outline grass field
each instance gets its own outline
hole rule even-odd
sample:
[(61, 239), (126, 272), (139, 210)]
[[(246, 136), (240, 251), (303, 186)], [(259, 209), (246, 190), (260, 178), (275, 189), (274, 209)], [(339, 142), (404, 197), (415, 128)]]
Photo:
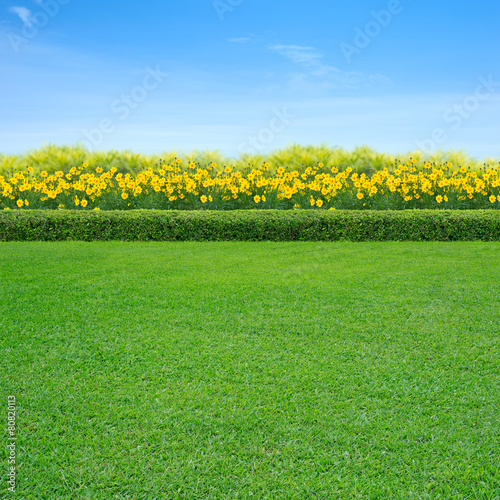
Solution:
[(500, 244), (487, 243), (66, 243), (1, 243), (0, 248), (0, 321), (3, 442), (7, 443), (6, 419), (8, 395), (16, 397), (16, 494), (7, 492), (7, 447), (2, 445), (2, 498), (66, 499), (425, 499), (500, 499), (500, 306)]

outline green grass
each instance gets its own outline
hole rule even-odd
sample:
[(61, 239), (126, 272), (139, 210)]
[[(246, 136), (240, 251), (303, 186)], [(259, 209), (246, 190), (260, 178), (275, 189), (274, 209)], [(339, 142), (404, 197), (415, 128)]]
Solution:
[[(0, 280), (1, 403), (6, 416), (8, 394), (17, 398), (17, 492), (8, 495), (4, 473), (0, 497), (30, 499), (392, 499), (500, 499), (500, 382), (499, 332), (500, 243), (66, 243), (1, 243), (0, 248)], [(2, 469), (7, 469), (6, 446), (1, 446)]]

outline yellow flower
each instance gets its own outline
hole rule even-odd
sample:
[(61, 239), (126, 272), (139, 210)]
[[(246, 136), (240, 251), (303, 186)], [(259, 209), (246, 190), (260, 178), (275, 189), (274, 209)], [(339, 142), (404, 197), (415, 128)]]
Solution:
[(100, 167), (97, 167), (96, 169), (96, 173), (102, 173), (103, 171), (104, 170)]
[(128, 198), (128, 194), (126, 192), (122, 192), (121, 197), (124, 201), (125, 200)]
[(87, 163), (83, 163), (83, 167), (86, 168), (88, 167), (88, 164)]
[(254, 201), (255, 203), (259, 203), (261, 200), (260, 196), (259, 195), (255, 195), (257, 196), (254, 196)]
[(444, 201), (447, 202), (448, 200), (448, 198), (445, 194), (444, 196)]
[(75, 197), (74, 202), (75, 202), (75, 206), (77, 206), (81, 203), (80, 202), (78, 198), (79, 197)]
[(213, 200), (212, 196), (210, 195), (209, 194), (208, 198), (211, 203)]
[(87, 188), (86, 193), (89, 197), (92, 193), (92, 190), (89, 188)]
[(207, 196), (203, 195), (200, 198), (200, 199), (202, 203), (206, 203), (208, 200)]
[(321, 168), (324, 167), (324, 164), (320, 162), (318, 165), (320, 169)]
[(262, 201), (265, 202), (266, 200), (266, 198), (263, 194), (262, 199)]
[(492, 195), (489, 198), (490, 203), (494, 203), (496, 200), (496, 196)]
[(310, 202), (311, 206), (314, 206), (316, 202), (312, 196), (310, 199)]
[(316, 202), (316, 206), (319, 207), (321, 207), (323, 205), (323, 201), (320, 199), (319, 198)]
[(87, 200), (83, 199), (82, 201), (81, 199), (81, 206), (85, 208), (88, 204)]
[(55, 173), (56, 177), (63, 177), (64, 173), (62, 171), (58, 171)]
[(45, 171), (42, 171), (40, 175), (42, 176), (40, 177), (47, 177), (48, 175), (49, 174)]
[(28, 200), (25, 199), (24, 202), (25, 206), (29, 206), (29, 204)]
[(16, 203), (18, 207), (22, 207), (23, 205), (23, 201), (19, 199)]
[(357, 194), (357, 198), (360, 200), (363, 199), (364, 195), (362, 192), (358, 192)]
[(95, 211), (99, 211), (101, 209), (99, 207), (95, 207), (94, 209)]
[(439, 204), (440, 203), (443, 201), (443, 197), (441, 195), (437, 195), (439, 196), (436, 196), (436, 200)]
[(231, 171), (231, 167), (227, 166), (226, 168), (225, 166), (224, 172), (226, 173), (230, 173)]

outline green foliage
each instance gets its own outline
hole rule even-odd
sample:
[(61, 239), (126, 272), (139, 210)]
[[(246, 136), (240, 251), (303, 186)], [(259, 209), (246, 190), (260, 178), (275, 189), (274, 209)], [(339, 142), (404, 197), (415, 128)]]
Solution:
[(500, 241), (500, 212), (478, 210), (468, 211), (420, 210), (390, 211), (320, 211), (308, 210), (286, 211), (265, 210), (211, 211), (160, 211), (156, 210), (104, 211), (31, 210), (27, 211), (0, 211), (0, 241), (48, 241), (71, 240), (98, 241), (113, 240), (138, 241), (224, 241), (229, 240), (252, 241), (336, 241), (340, 240), (361, 241)]
[(220, 165), (230, 166), (234, 169), (241, 170), (251, 165), (258, 166), (267, 161), (275, 168), (282, 166), (291, 170), (295, 169), (302, 170), (307, 166), (311, 166), (321, 162), (328, 166), (335, 166), (342, 170), (349, 167), (359, 173), (371, 174), (386, 167), (390, 168), (397, 159), (406, 163), (412, 158), (438, 164), (448, 162), (476, 170), (485, 163), (493, 166), (499, 163), (499, 159), (489, 158), (479, 160), (472, 158), (463, 151), (438, 151), (427, 155), (419, 151), (396, 154), (380, 153), (367, 146), (359, 146), (350, 151), (323, 143), (319, 146), (292, 144), (285, 148), (273, 151), (268, 154), (251, 154), (245, 153), (236, 158), (227, 157), (218, 151), (192, 151), (187, 153), (173, 150), (151, 155), (135, 153), (130, 150), (89, 151), (81, 144), (74, 146), (58, 146), (49, 144), (21, 155), (8, 155), (0, 154), (0, 174), (21, 170), (30, 165), (36, 173), (44, 170), (51, 172), (66, 170), (68, 166), (77, 166), (85, 162), (94, 167), (100, 166), (106, 170), (114, 167), (121, 173), (137, 173), (150, 167), (154, 167), (160, 160), (171, 164), (177, 156), (188, 162), (193, 161), (201, 165), (205, 165), (214, 162)]
[(37, 150), (32, 150), (23, 156), (23, 163), (34, 168), (35, 171), (45, 169), (51, 172), (62, 168), (67, 169), (72, 166), (84, 163), (87, 152), (83, 145), (79, 144), (73, 147), (69, 146), (57, 146), (52, 144), (48, 144)]

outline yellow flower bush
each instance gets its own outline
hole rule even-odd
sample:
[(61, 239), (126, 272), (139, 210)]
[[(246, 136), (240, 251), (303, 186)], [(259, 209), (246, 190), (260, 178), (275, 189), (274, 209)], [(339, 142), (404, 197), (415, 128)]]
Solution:
[(155, 208), (160, 209), (308, 209), (402, 209), (428, 208), (467, 209), (481, 208), (500, 209), (500, 167), (485, 167), (478, 172), (458, 166), (455, 170), (450, 162), (437, 165), (426, 162), (419, 166), (415, 159), (406, 163), (396, 162), (391, 169), (383, 168), (370, 175), (354, 172), (350, 167), (343, 170), (335, 166), (329, 167), (321, 163), (300, 169), (288, 170), (278, 165), (274, 168), (267, 162), (257, 169), (250, 165), (241, 171), (227, 167), (219, 169), (214, 161), (203, 166), (190, 162), (184, 169), (180, 158), (168, 163), (160, 161), (154, 168), (150, 167), (135, 175), (119, 172), (115, 167), (106, 170), (99, 166), (94, 168), (84, 163), (51, 174), (43, 170), (37, 175), (31, 167), (0, 178), (0, 209), (56, 209), (62, 207), (78, 210)]

